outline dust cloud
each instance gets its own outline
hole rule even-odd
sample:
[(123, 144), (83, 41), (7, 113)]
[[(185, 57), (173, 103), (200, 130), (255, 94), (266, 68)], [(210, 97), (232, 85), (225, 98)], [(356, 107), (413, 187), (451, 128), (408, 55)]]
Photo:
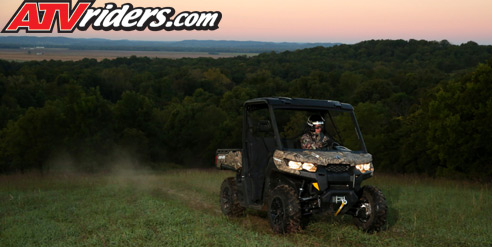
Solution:
[(61, 175), (65, 177), (88, 176), (99, 177), (104, 180), (103, 184), (121, 186), (122, 188), (131, 187), (140, 190), (148, 190), (159, 187), (158, 173), (162, 173), (151, 169), (149, 163), (141, 161), (134, 153), (127, 149), (123, 148), (114, 148), (112, 152), (103, 157), (84, 157), (81, 155), (72, 155), (68, 152), (60, 151), (49, 160), (46, 164), (47, 169), (44, 173), (55, 175)]

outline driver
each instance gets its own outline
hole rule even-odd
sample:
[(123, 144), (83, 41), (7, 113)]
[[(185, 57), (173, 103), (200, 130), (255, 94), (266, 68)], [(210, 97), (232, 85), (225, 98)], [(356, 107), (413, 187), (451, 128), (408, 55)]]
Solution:
[(304, 149), (321, 149), (329, 146), (329, 144), (334, 142), (327, 136), (323, 132), (325, 119), (319, 115), (311, 115), (306, 122), (308, 127), (306, 133), (300, 137), (301, 147)]

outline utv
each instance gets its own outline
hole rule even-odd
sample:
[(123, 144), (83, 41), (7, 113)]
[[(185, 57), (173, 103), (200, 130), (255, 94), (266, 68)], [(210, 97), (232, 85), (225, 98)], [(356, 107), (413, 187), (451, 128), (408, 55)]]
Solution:
[[(385, 224), (387, 209), (385, 198), (380, 190), (372, 186), (361, 187), (362, 181), (373, 176), (374, 168), (372, 162), (372, 156), (368, 153), (352, 106), (338, 101), (279, 97), (281, 98), (256, 98), (244, 102), (242, 142), (242, 149), (217, 149), (216, 168), (234, 170), (236, 175), (223, 181), (220, 192), (220, 203), (222, 212), (228, 216), (242, 216), (245, 208), (266, 209), (270, 224), (274, 232), (279, 233), (297, 232), (303, 228), (311, 214), (328, 213), (336, 216), (346, 214), (352, 215), (355, 225), (367, 232), (380, 231)], [(313, 113), (325, 119), (323, 133), (332, 140), (330, 145), (312, 149), (301, 149), (300, 137), (310, 129), (306, 127), (306, 121)]]

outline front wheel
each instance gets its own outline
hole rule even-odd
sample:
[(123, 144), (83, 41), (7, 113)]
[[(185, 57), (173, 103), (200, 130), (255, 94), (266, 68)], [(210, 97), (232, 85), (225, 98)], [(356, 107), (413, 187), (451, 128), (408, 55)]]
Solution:
[(268, 215), (270, 224), (272, 229), (275, 233), (289, 233), (296, 232), (301, 230), (301, 216), (302, 218), (300, 203), (296, 191), (292, 187), (285, 185), (279, 185), (272, 191), (271, 196), (269, 203)]
[(362, 195), (357, 205), (357, 209), (356, 213), (354, 217), (354, 224), (364, 231), (369, 232), (379, 231), (383, 228), (386, 223), (387, 213), (387, 209), (386, 200), (382, 192), (378, 188), (371, 186), (364, 186), (362, 189)]

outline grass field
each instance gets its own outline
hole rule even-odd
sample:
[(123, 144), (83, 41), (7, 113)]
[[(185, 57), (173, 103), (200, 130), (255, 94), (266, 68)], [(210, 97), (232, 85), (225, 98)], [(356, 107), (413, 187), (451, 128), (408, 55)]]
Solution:
[(219, 204), (219, 188), (223, 179), (234, 174), (230, 172), (214, 170), (173, 170), (166, 172), (154, 173), (129, 171), (96, 175), (59, 174), (45, 175), (35, 174), (0, 176), (0, 246), (488, 246), (492, 246), (492, 193), (488, 185), (408, 176), (392, 176), (378, 174), (367, 182), (382, 189), (389, 204), (389, 224), (385, 231), (374, 234), (366, 234), (356, 229), (350, 217), (316, 216), (302, 233), (287, 235), (276, 235), (270, 230), (265, 212), (247, 211), (246, 217), (228, 219), (221, 214)]
[(241, 55), (253, 56), (258, 54), (248, 53), (218, 53), (196, 52), (178, 52), (156, 51), (134, 51), (112, 50), (71, 50), (63, 48), (45, 48), (39, 49), (0, 49), (0, 59), (11, 61), (34, 61), (51, 60), (74, 61), (81, 60), (85, 58), (96, 59), (99, 61), (105, 59), (114, 59), (120, 57), (129, 57), (131, 56), (157, 58), (170, 58), (174, 59), (181, 58), (188, 58), (207, 57), (216, 58), (233, 57)]

